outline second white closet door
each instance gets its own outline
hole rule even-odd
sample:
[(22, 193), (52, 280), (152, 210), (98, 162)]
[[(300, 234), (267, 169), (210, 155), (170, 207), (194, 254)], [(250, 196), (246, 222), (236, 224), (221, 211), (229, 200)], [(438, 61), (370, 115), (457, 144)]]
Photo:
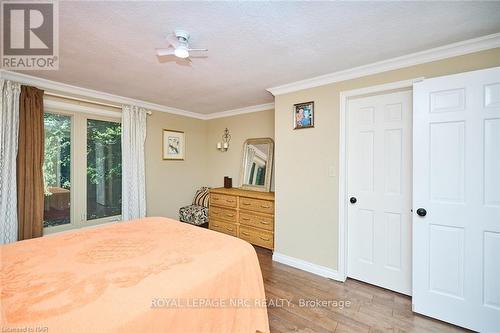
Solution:
[(348, 210), (348, 276), (369, 283), (409, 295), (411, 294), (411, 203), (412, 91), (404, 91), (387, 94), (353, 99), (348, 103), (348, 193), (349, 197)]

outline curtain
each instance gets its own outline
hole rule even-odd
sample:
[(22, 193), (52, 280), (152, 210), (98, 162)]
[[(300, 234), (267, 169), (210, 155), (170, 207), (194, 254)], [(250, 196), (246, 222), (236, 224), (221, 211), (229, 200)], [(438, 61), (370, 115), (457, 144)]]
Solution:
[(17, 169), (18, 219), (18, 240), (28, 239), (42, 236), (43, 232), (43, 220), (44, 200), (43, 177), (44, 137), (44, 123), (43, 90), (27, 86), (22, 86), (19, 101), (19, 127)]
[(0, 245), (17, 241), (17, 204), (16, 181), (16, 160), (18, 145), (19, 113), (19, 106), (20, 84), (5, 80), (0, 80)]
[(134, 106), (123, 106), (122, 111), (122, 219), (127, 220), (145, 217), (146, 213), (145, 173), (145, 157), (144, 148), (146, 136), (146, 120), (147, 114), (145, 109)]

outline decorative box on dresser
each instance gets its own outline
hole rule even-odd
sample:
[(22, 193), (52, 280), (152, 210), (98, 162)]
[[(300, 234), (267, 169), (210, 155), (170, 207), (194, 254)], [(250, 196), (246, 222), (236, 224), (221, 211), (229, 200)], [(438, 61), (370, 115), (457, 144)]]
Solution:
[(210, 190), (209, 225), (210, 229), (231, 235), (247, 241), (252, 244), (273, 250), (274, 246), (274, 192), (259, 192), (239, 189), (237, 188), (216, 188)]

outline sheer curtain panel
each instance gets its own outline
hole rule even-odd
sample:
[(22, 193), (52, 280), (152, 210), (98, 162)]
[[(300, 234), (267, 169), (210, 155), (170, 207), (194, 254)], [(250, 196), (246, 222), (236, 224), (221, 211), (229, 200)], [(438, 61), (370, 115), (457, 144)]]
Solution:
[(122, 220), (128, 220), (145, 217), (146, 213), (145, 173), (145, 155), (144, 150), (146, 135), (146, 123), (147, 113), (145, 109), (135, 106), (127, 105), (122, 108)]
[(18, 146), (19, 118), (19, 106), (20, 84), (6, 80), (0, 80), (0, 181), (0, 243), (4, 244), (16, 241), (18, 233), (17, 210), (16, 171), (16, 162)]

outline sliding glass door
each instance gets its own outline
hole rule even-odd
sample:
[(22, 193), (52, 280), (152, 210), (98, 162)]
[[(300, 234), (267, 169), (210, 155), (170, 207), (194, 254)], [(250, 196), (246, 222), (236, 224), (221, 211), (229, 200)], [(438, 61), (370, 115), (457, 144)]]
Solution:
[(71, 219), (70, 211), (71, 203), (71, 138), (72, 120), (71, 116), (59, 114), (45, 113), (44, 117), (45, 137), (45, 152), (43, 168), (44, 188), (44, 227), (50, 227), (71, 224)]
[(45, 184), (44, 233), (49, 233), (117, 220), (121, 220), (121, 200), (122, 196), (121, 185), (121, 125), (118, 119), (112, 119), (79, 113), (52, 110), (45, 113), (45, 155), (43, 171)]
[(87, 126), (87, 209), (87, 220), (92, 220), (113, 217), (121, 215), (121, 201), (122, 195), (121, 186), (122, 176), (121, 141), (121, 127), (120, 123), (91, 119), (87, 119)]

